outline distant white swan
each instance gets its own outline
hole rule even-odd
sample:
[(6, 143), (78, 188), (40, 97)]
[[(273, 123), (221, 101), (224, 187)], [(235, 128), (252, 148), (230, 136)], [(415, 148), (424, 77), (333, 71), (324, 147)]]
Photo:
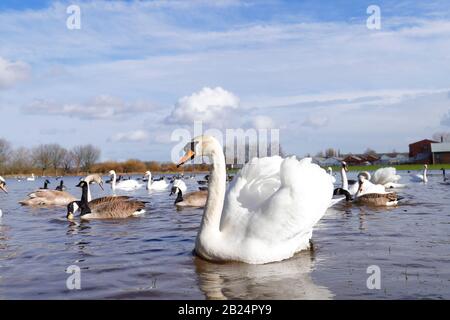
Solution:
[[(4, 178), (0, 176), (0, 190), (1, 190), (6, 193), (8, 193), (6, 186), (6, 182)], [(0, 211), (0, 216), (1, 218), (3, 214), (1, 208)]]
[(210, 157), (211, 169), (207, 202), (196, 241), (195, 250), (198, 255), (208, 260), (217, 261), (239, 261), (251, 264), (261, 264), (288, 259), (297, 252), (309, 248), (313, 228), (325, 213), (331, 203), (333, 188), (330, 176), (309, 158), (299, 161), (294, 157), (283, 159), (278, 156), (262, 158), (254, 158), (236, 175), (226, 191), (226, 168), (224, 154), (221, 146), (216, 139), (210, 136), (198, 136), (185, 147), (186, 155), (180, 160), (179, 166), (196, 156)]
[(117, 182), (116, 180), (117, 176), (115, 171), (111, 170), (110, 172), (109, 170), (109, 175), (112, 176), (112, 182), (111, 180), (112, 186), (112, 190), (115, 191), (116, 189), (126, 191), (131, 191), (139, 189), (143, 187), (143, 184), (139, 182), (136, 180), (125, 180)]
[(156, 190), (154, 191), (162, 190), (166, 190), (169, 186), (169, 185), (165, 179), (164, 179), (157, 181), (152, 181), (152, 175), (150, 171), (147, 171), (144, 176), (148, 178), (147, 186), (147, 190)]
[(413, 175), (411, 177), (411, 181), (414, 182), (418, 182), (427, 183), (428, 181), (427, 173), (428, 171), (428, 165), (425, 164), (424, 167), (423, 174), (419, 174)]
[(332, 182), (333, 184), (336, 183), (336, 179), (333, 175), (333, 169), (330, 167), (327, 168), (328, 173), (332, 178)]
[(33, 172), (31, 176), (32, 177), (28, 177), (27, 180), (28, 181), (35, 181), (35, 176)]

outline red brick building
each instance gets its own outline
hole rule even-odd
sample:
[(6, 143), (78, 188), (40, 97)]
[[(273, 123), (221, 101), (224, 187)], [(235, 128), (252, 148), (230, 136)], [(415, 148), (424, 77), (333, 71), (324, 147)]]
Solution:
[(413, 159), (414, 159), (414, 161), (418, 163), (422, 163), (431, 164), (433, 161), (432, 146), (430, 146), (434, 143), (438, 143), (435, 141), (427, 139), (426, 139), (410, 144), (409, 147), (409, 157)]

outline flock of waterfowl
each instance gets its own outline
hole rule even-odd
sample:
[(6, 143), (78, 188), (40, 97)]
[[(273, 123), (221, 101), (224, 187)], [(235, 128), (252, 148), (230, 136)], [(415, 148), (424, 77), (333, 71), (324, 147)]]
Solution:
[[(330, 167), (327, 172), (307, 158), (299, 161), (295, 157), (283, 158), (277, 156), (253, 159), (241, 169), (227, 186), (228, 177), (222, 147), (216, 139), (210, 136), (199, 136), (186, 145), (184, 150), (186, 154), (179, 162), (178, 167), (198, 156), (208, 157), (211, 164), (211, 171), (198, 191), (186, 193), (187, 187), (181, 177), (174, 178), (169, 183), (164, 179), (152, 179), (152, 173), (147, 171), (142, 179), (118, 179), (115, 170), (109, 172), (111, 186), (113, 195), (92, 199), (90, 187), (95, 183), (103, 190), (104, 181), (100, 175), (93, 174), (81, 179), (77, 186), (81, 189), (81, 198), (75, 197), (67, 192), (62, 180), (56, 190), (48, 189), (49, 181), (45, 181), (44, 187), (29, 194), (20, 203), (27, 206), (67, 206), (67, 219), (75, 219), (77, 214), (84, 220), (125, 218), (144, 214), (148, 202), (133, 199), (130, 195), (115, 195), (116, 190), (131, 192), (144, 187), (148, 190), (163, 191), (170, 188), (170, 195), (177, 195), (174, 204), (178, 207), (192, 207), (205, 208), (195, 244), (195, 251), (199, 256), (212, 261), (239, 261), (252, 264), (261, 264), (288, 259), (296, 253), (309, 247), (313, 228), (331, 206), (343, 201), (365, 205), (380, 206), (397, 206), (401, 199), (394, 190), (406, 186), (399, 183), (401, 178), (394, 168), (381, 168), (372, 175), (368, 172), (359, 172), (357, 180), (347, 180), (348, 165), (343, 161), (341, 171), (341, 186), (335, 189), (336, 180)], [(423, 175), (412, 176), (410, 181), (427, 183), (427, 168), (425, 164)], [(0, 189), (7, 193), (5, 180), (0, 176)]]

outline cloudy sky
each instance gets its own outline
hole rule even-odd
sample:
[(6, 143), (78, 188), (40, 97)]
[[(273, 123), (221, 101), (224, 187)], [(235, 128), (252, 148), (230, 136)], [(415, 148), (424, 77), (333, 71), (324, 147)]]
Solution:
[[(352, 1), (348, 0), (264, 1), (227, 0), (155, 1), (19, 1), (1, 0), (0, 5), (0, 135), (18, 147), (57, 142), (67, 147), (88, 142), (102, 147), (104, 159), (122, 160), (128, 158), (169, 160), (172, 147), (171, 134), (177, 128), (192, 129), (194, 120), (202, 120), (208, 128), (279, 128), (283, 148), (287, 153), (303, 155), (334, 147), (344, 152), (363, 152), (368, 146), (380, 152), (406, 151), (409, 143), (428, 137), (438, 131), (450, 131), (450, 4), (447, 0), (433, 1)], [(81, 8), (81, 30), (71, 30), (66, 27), (67, 7), (75, 3)], [(367, 7), (376, 3), (381, 9), (381, 30), (371, 30), (366, 27)]]

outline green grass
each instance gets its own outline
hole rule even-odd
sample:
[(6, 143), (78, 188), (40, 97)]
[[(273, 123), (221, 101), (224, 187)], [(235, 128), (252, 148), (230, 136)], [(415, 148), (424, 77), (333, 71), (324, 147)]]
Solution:
[[(380, 168), (389, 167), (393, 167), (401, 171), (418, 171), (423, 170), (423, 164), (406, 164), (404, 165), (380, 165), (358, 166), (349, 166), (349, 171), (375, 171)], [(429, 165), (429, 170), (439, 170), (443, 168), (447, 170), (450, 170), (450, 164), (438, 164), (434, 165)], [(334, 171), (340, 170), (340, 167), (332, 167)]]

